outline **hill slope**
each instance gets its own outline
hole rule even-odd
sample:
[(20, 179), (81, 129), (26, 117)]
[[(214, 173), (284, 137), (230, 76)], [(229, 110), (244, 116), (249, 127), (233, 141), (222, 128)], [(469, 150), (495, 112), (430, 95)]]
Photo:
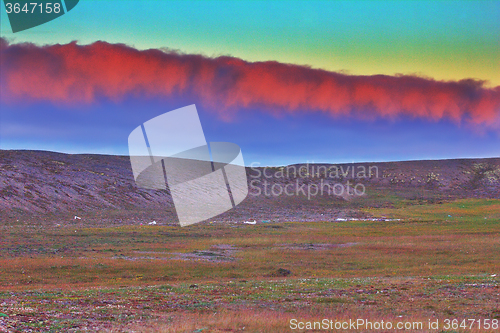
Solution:
[[(223, 221), (235, 219), (312, 220), (333, 218), (349, 214), (361, 214), (359, 208), (372, 206), (376, 207), (427, 202), (470, 197), (500, 198), (500, 158), (470, 159), (345, 164), (341, 165), (296, 165), (278, 168), (246, 168), (250, 187), (250, 194), (240, 206), (214, 219)], [(172, 200), (167, 190), (143, 190), (135, 185), (128, 156), (116, 156), (80, 154), (75, 155), (41, 151), (26, 151), (0, 150), (0, 218), (7, 220), (23, 217), (60, 217), (67, 220), (75, 215), (92, 215), (97, 220), (112, 220), (118, 223), (140, 223), (155, 219), (168, 223), (174, 223), (176, 219)], [(334, 184), (345, 187), (348, 182), (352, 185), (361, 184), (357, 189), (363, 189), (364, 195), (335, 191)], [(314, 193), (315, 186), (324, 187), (324, 193)], [(292, 196), (282, 192), (286, 186), (288, 191)], [(327, 190), (328, 186), (333, 190), (330, 194)]]

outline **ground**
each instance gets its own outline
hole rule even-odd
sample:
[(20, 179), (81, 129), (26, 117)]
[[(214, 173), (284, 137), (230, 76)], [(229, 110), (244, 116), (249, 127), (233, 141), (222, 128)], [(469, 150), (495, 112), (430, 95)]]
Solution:
[[(305, 324), (328, 319), (334, 323), (360, 319), (373, 322), (422, 323), (423, 328), (415, 327), (408, 332), (498, 332), (500, 291), (500, 199), (461, 199), (431, 203), (360, 208), (360, 218), (339, 221), (265, 222), (259, 221), (254, 225), (239, 223), (205, 223), (182, 228), (168, 225), (143, 226), (87, 227), (72, 220), (60, 225), (43, 221), (12, 219), (2, 223), (0, 243), (0, 332), (77, 332), (81, 331), (142, 332), (291, 332), (294, 319)], [(429, 320), (440, 324), (437, 330), (428, 330)], [(351, 331), (370, 331), (366, 328)]]

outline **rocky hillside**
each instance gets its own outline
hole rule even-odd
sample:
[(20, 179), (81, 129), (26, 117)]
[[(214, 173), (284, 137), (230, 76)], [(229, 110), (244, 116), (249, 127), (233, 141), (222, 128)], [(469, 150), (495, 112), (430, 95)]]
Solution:
[[(500, 198), (500, 158), (485, 159), (469, 159), (350, 164), (336, 165), (295, 165), (284, 167), (262, 168), (247, 168), (249, 195), (245, 201), (235, 209), (215, 219), (221, 220), (242, 219), (318, 219), (339, 217), (347, 211), (355, 211), (362, 206), (390, 206), (396, 198), (417, 203), (424, 201), (471, 197)], [(175, 221), (175, 211), (168, 190), (143, 190), (135, 185), (128, 156), (93, 155), (83, 154), (74, 155), (42, 151), (26, 151), (0, 150), (0, 218), (5, 220), (23, 217), (63, 216), (67, 219), (86, 214), (108, 219), (114, 216), (121, 221), (129, 219), (132, 212), (138, 217), (135, 222), (145, 222), (154, 218), (164, 221)]]

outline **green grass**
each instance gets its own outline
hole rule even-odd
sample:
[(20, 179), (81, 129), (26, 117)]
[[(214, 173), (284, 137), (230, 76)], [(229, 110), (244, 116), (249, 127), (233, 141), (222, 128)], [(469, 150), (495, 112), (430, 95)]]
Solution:
[(437, 204), (412, 205), (404, 208), (390, 209), (385, 208), (379, 209), (367, 209), (367, 211), (377, 216), (387, 216), (395, 218), (402, 218), (407, 220), (434, 221), (438, 222), (453, 221), (451, 222), (464, 221), (478, 223), (489, 222), (493, 222), (500, 220), (500, 200), (492, 199), (462, 199), (455, 201)]

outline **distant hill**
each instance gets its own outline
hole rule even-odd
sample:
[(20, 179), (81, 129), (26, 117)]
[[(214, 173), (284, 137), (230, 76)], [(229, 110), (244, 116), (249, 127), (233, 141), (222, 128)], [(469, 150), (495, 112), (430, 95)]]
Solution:
[[(360, 214), (359, 207), (386, 207), (402, 201), (408, 204), (416, 204), (471, 197), (500, 198), (500, 158), (466, 159), (347, 164), (301, 164), (284, 167), (262, 168), (246, 168), (250, 187), (250, 194), (242, 204), (233, 210), (213, 219), (228, 221), (235, 219), (310, 220), (327, 219), (350, 214)], [(105, 220), (114, 223), (145, 223), (152, 219), (165, 223), (175, 223), (175, 210), (168, 190), (145, 190), (137, 187), (133, 179), (129, 158), (125, 156), (78, 154), (66, 154), (43, 151), (0, 150), (0, 218), (6, 220), (23, 218), (58, 219), (68, 220), (76, 215), (91, 215), (93, 220)], [(364, 195), (353, 193), (340, 193), (341, 186), (346, 186), (347, 182), (363, 191)], [(322, 185), (324, 194), (313, 192)]]

